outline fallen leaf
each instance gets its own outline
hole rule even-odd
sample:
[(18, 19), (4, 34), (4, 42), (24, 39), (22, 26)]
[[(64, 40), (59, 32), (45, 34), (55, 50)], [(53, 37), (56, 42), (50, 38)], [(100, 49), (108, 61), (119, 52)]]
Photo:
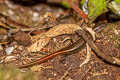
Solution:
[(29, 35), (22, 31), (17, 31), (19, 32), (15, 33), (14, 37), (13, 35), (15, 41), (19, 44), (25, 46), (27, 46), (31, 44), (31, 37), (30, 39)]
[(34, 44), (27, 48), (28, 51), (31, 52), (37, 52), (41, 50), (44, 46), (48, 44), (49, 40), (53, 37), (64, 34), (74, 34), (75, 32), (76, 31), (83, 28), (81, 28), (81, 27), (75, 24), (60, 24), (56, 26), (55, 26), (47, 32), (43, 34), (42, 33), (39, 37), (41, 38), (39, 40), (34, 43)]

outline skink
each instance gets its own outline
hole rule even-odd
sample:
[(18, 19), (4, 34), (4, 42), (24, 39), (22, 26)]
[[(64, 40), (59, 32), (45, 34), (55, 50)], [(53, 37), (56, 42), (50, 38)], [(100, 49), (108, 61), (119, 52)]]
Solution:
[[(41, 64), (41, 63), (45, 62), (57, 56), (57, 55), (67, 54), (67, 53), (75, 53), (81, 50), (82, 47), (83, 47), (83, 45), (85, 45), (85, 41), (81, 39), (80, 39), (74, 43), (71, 46), (68, 46), (68, 47), (64, 48), (43, 57), (43, 58), (37, 60), (27, 64), (21, 65), (20, 66), (17, 66), (18, 68), (27, 68), (27, 67), (30, 67), (37, 64)], [(105, 25), (102, 26), (99, 26), (100, 28), (99, 30), (98, 27), (94, 29), (94, 31), (99, 32), (102, 31), (104, 29)], [(90, 37), (90, 35), (88, 37)], [(97, 29), (98, 29), (98, 30)]]

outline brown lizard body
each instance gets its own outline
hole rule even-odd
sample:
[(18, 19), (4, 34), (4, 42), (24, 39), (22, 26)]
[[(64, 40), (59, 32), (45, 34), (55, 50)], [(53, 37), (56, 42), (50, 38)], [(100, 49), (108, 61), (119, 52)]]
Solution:
[(68, 53), (74, 53), (80, 50), (82, 45), (86, 44), (84, 43), (86, 42), (80, 39), (79, 40), (70, 46), (67, 47), (52, 53), (43, 57), (44, 58), (39, 59), (36, 61), (23, 65), (18, 66), (18, 68), (23, 68), (30, 67), (37, 64), (40, 64), (49, 60), (57, 56), (58, 55), (60, 55)]
[[(30, 67), (37, 64), (40, 64), (49, 60), (57, 56), (58, 55), (60, 55), (68, 53), (75, 53), (79, 51), (80, 51), (80, 50), (85, 43), (85, 41), (81, 39), (79, 39), (79, 40), (72, 44), (72, 45), (65, 48), (59, 50), (50, 54), (45, 56), (42, 58), (27, 64), (23, 65), (17, 66), (19, 68), (23, 68)], [(97, 32), (99, 32), (104, 29), (103, 27), (105, 27), (104, 25), (102, 28), (101, 30), (96, 30), (96, 27), (94, 30)], [(87, 36), (90, 37), (90, 36), (91, 35)]]

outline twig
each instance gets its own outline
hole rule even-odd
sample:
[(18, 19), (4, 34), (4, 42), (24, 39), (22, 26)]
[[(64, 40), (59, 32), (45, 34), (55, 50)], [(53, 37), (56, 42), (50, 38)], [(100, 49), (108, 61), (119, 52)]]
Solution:
[(91, 56), (91, 52), (90, 54), (91, 49), (88, 44), (86, 44), (87, 50), (87, 58), (80, 64), (80, 68), (81, 67), (89, 61)]
[(17, 26), (18, 27), (20, 27), (23, 28), (21, 27), (26, 28), (31, 28), (29, 26), (15, 21), (13, 20), (9, 17), (7, 17), (6, 22), (7, 24), (11, 24), (16, 27)]
[(13, 20), (8, 16), (4, 15), (5, 14), (0, 13), (0, 19), (1, 17), (0, 21), (6, 24), (7, 25), (11, 26), (12, 24), (13, 27), (17, 27), (15, 26), (20, 27), (23, 28), (21, 27), (26, 28), (30, 28), (30, 27), (24, 24), (22, 24)]
[(61, 78), (60, 80), (63, 80), (68, 74), (71, 69), (71, 66), (64, 74)]
[(81, 9), (70, 0), (66, 0), (76, 12), (80, 14), (84, 22), (85, 21), (87, 23), (88, 23), (87, 16)]
[(78, 7), (79, 5), (79, 0), (75, 0), (75, 3)]

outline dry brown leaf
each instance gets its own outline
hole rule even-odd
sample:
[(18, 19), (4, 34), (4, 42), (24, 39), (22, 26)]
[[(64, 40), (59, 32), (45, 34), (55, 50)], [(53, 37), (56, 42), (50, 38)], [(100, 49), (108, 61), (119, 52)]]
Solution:
[(0, 26), (5, 27), (3, 28), (8, 28), (9, 30), (9, 26), (8, 26), (2, 22), (0, 20)]
[(51, 38), (62, 34), (74, 34), (75, 32), (76, 31), (83, 28), (81, 28), (81, 27), (75, 24), (60, 24), (56, 26), (55, 26), (49, 30), (49, 31), (45, 33), (40, 35), (40, 37), (39, 35), (40, 39), (34, 43), (34, 44), (27, 48), (29, 52), (37, 52), (41, 50), (46, 44), (47, 46), (47, 44)]

